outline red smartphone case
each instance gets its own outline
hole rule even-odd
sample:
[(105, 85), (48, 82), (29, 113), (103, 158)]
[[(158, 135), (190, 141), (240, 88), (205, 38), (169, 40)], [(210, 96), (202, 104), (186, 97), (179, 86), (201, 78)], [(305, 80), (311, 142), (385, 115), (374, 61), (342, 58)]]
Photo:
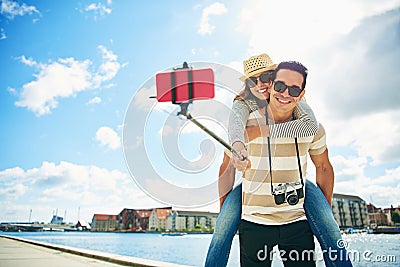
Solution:
[(196, 70), (190, 69), (180, 69), (169, 72), (165, 72), (156, 74), (156, 79), (157, 101), (162, 102), (182, 103), (191, 100), (202, 100), (214, 98), (214, 71), (210, 68), (205, 69), (200, 69)]

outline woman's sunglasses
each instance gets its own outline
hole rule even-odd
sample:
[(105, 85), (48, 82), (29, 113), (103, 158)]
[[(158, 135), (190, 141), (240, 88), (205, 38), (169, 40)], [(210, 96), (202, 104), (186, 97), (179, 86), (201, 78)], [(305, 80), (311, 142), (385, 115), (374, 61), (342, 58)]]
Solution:
[(284, 82), (280, 81), (274, 81), (274, 89), (276, 92), (283, 93), (286, 89), (287, 87), (289, 90), (289, 95), (293, 97), (298, 97), (301, 93), (304, 90), (297, 86), (287, 86)]
[(262, 83), (266, 83), (270, 81), (271, 81), (274, 71), (263, 72), (259, 77), (251, 77), (246, 79), (246, 85), (251, 88), (255, 87), (257, 84), (258, 80)]

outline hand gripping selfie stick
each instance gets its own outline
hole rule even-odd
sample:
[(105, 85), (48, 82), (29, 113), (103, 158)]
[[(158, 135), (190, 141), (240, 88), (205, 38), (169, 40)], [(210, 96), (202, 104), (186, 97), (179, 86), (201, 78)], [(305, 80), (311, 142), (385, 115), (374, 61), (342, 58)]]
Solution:
[(194, 99), (210, 99), (214, 97), (214, 78), (212, 69), (194, 70), (188, 67), (187, 62), (184, 62), (182, 68), (174, 68), (172, 72), (168, 73), (160, 73), (156, 75), (157, 101), (160, 102), (168, 102), (170, 101), (174, 104), (178, 104), (181, 109), (177, 114), (177, 116), (181, 115), (185, 117), (221, 144), (240, 160), (246, 160), (246, 158), (241, 155), (222, 139), (202, 124), (192, 117), (188, 109), (190, 104), (192, 104)]

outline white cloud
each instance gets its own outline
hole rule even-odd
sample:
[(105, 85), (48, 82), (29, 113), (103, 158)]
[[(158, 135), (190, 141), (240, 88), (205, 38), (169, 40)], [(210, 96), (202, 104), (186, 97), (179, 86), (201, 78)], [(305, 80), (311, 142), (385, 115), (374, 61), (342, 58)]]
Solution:
[(6, 33), (5, 35), (5, 31), (2, 27), (0, 30), (0, 40), (3, 40), (7, 38)]
[(86, 103), (89, 105), (102, 103), (100, 102), (102, 101), (101, 98), (96, 96), (96, 97), (93, 98)]
[(27, 190), (27, 187), (21, 184), (14, 184), (13, 186), (4, 188), (0, 188), (0, 195), (4, 196), (8, 196), (9, 201), (10, 200), (14, 200), (17, 199), (25, 194)]
[[(400, 167), (389, 168), (387, 169), (382, 168), (378, 170), (374, 166), (374, 172), (384, 173), (382, 174), (367, 174), (369, 173), (368, 169), (371, 168), (369, 160), (365, 157), (355, 155), (351, 156), (343, 154), (343, 155), (330, 156), (330, 160), (334, 169), (335, 178), (334, 193), (353, 195), (359, 196), (368, 203), (372, 201), (373, 204), (379, 207), (389, 207), (391, 203), (395, 206), (400, 205), (400, 197), (397, 191), (400, 190)], [(307, 169), (307, 179), (309, 179), (313, 182), (315, 182), (315, 168), (310, 159)]]
[[(400, 115), (400, 93), (396, 84), (400, 84), (400, 62), (396, 59), (400, 57), (399, 37), (393, 34), (397, 29), (400, 21), (398, 9), (383, 14), (364, 19), (350, 34), (337, 37), (333, 39), (331, 44), (323, 46), (309, 57), (311, 70), (309, 76), (306, 95), (318, 118), (324, 125), (327, 130), (329, 145), (349, 148), (356, 152), (358, 156), (372, 159), (371, 164), (375, 166), (384, 163), (390, 163), (399, 162), (400, 154), (400, 128), (397, 120)], [(384, 82), (376, 77), (385, 77)], [(384, 86), (384, 90), (378, 90)]]
[[(359, 24), (363, 18), (389, 10), (398, 6), (398, 1), (389, 0), (377, 2), (353, 1), (340, 0), (332, 2), (325, 2), (316, 0), (296, 1), (278, 1), (268, 0), (266, 1), (255, 0), (246, 2), (246, 6), (242, 10), (238, 18), (236, 30), (249, 40), (249, 47), (247, 56), (266, 52), (276, 61), (298, 58), (300, 60), (307, 58), (307, 54), (313, 53), (318, 46), (329, 43), (334, 36), (347, 34)], [(282, 16), (282, 10), (284, 10), (284, 16)]]
[(400, 202), (399, 194), (397, 193), (400, 188), (400, 167), (396, 167), (392, 169), (388, 169), (384, 170), (384, 174), (377, 177), (371, 177), (367, 175), (367, 159), (360, 157), (350, 157), (346, 158), (342, 156), (337, 156), (332, 158), (332, 165), (334, 166), (335, 174), (335, 192), (359, 196), (367, 202), (371, 202), (380, 207), (387, 207), (391, 204), (397, 206)]
[(90, 12), (94, 12), (95, 16), (95, 20), (97, 18), (97, 14), (98, 15), (102, 16), (110, 14), (112, 11), (112, 9), (106, 6), (109, 5), (111, 5), (111, 0), (107, 1), (107, 5), (101, 4), (103, 3), (92, 3), (88, 5), (85, 9), (85, 11)]
[(36, 66), (39, 64), (31, 58), (26, 58), (24, 55), (20, 57), (20, 61), (24, 64), (28, 66), (32, 66), (30, 67)]
[(357, 180), (362, 180), (365, 175), (365, 169), (368, 162), (366, 158), (360, 157), (350, 157), (346, 158), (340, 154), (339, 156), (335, 156), (331, 158), (331, 162), (335, 172), (336, 183), (344, 181), (351, 181), (355, 182)]
[(94, 74), (93, 78), (93, 82), (95, 87), (99, 87), (102, 83), (110, 80), (115, 77), (117, 73), (121, 67), (121, 64), (117, 61), (117, 57), (112, 51), (108, 50), (103, 46), (99, 45), (98, 48), (100, 50), (102, 57), (102, 63), (99, 67), (97, 72)]
[(57, 107), (59, 98), (75, 97), (77, 93), (87, 90), (100, 88), (104, 83), (109, 81), (115, 77), (121, 66), (117, 60), (117, 56), (103, 46), (99, 46), (98, 48), (102, 54), (103, 61), (95, 72), (91, 70), (92, 63), (89, 59), (81, 61), (72, 58), (58, 59), (57, 61), (46, 64), (35, 62), (32, 58), (27, 59), (24, 55), (20, 57), (21, 62), (27, 65), (38, 69), (39, 73), (34, 75), (35, 80), (24, 84), (19, 101), (15, 102), (15, 106), (25, 107), (33, 112), (38, 116), (51, 113), (51, 110)]
[(0, 8), (0, 14), (4, 15), (10, 19), (12, 19), (16, 16), (23, 16), (27, 14), (31, 15), (31, 14), (35, 13), (40, 14), (40, 13), (35, 6), (29, 6), (24, 3), (21, 5), (17, 2), (9, 0), (2, 0)]
[(21, 100), (17, 101), (15, 104), (20, 107), (25, 107), (34, 112), (38, 116), (51, 113), (51, 110), (58, 106), (57, 98), (74, 96), (79, 92), (88, 89), (92, 87), (91, 80), (91, 74), (88, 68), (91, 63), (89, 60), (82, 61), (78, 61), (72, 58), (68, 58), (66, 59), (60, 59), (56, 62), (52, 62), (48, 64), (40, 64), (40, 73), (35, 76), (36, 80), (23, 85), (23, 89), (20, 96)]
[(96, 133), (95, 140), (99, 142), (102, 146), (106, 146), (114, 150), (119, 148), (121, 144), (121, 142), (120, 138), (116, 132), (112, 129), (108, 127), (103, 126), (98, 129)]
[[(400, 115), (400, 111), (395, 111), (379, 112), (366, 116), (353, 117), (349, 116), (347, 120), (333, 120), (323, 124), (328, 131), (328, 142), (330, 146), (346, 147), (354, 149), (357, 153), (359, 157), (367, 158), (367, 157), (372, 159), (371, 165), (376, 165), (388, 162), (398, 161), (400, 155), (400, 151), (397, 149), (397, 153), (393, 148), (397, 148), (400, 146), (400, 127), (397, 122)], [(391, 156), (387, 153), (396, 153)], [(382, 142), (378, 140), (386, 140)]]
[[(94, 213), (106, 212), (117, 215), (124, 207), (132, 207), (132, 203), (141, 203), (141, 205), (156, 206), (156, 204), (142, 192), (136, 188), (129, 175), (118, 170), (110, 170), (92, 165), (84, 166), (62, 161), (58, 164), (44, 161), (38, 168), (24, 169), (17, 167), (0, 171), (0, 205), (2, 209), (0, 216), (0, 221), (27, 221), (30, 209), (32, 209), (32, 221), (50, 221), (53, 210), (59, 209), (59, 215), (64, 216), (64, 211), (67, 211), (67, 221), (75, 221), (78, 207), (80, 207), (80, 218), (90, 221)], [(113, 198), (112, 202), (107, 200)], [(137, 209), (143, 206), (136, 206)]]
[(198, 31), (199, 35), (204, 35), (208, 34), (211, 35), (215, 28), (215, 26), (214, 26), (209, 23), (209, 19), (210, 15), (221, 15), (226, 13), (227, 9), (224, 4), (217, 2), (210, 5), (203, 9), (201, 19), (200, 25)]

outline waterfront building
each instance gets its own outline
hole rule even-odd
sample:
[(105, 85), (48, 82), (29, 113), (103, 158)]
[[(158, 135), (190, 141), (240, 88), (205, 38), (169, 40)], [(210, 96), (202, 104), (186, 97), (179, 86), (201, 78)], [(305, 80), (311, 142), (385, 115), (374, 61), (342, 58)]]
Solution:
[(383, 211), (387, 216), (389, 225), (395, 225), (396, 223), (392, 221), (392, 216), (393, 212), (397, 212), (400, 213), (400, 205), (398, 205), (398, 207), (394, 208), (392, 204), (390, 208), (384, 208)]
[(198, 228), (205, 229), (210, 229), (210, 230), (214, 228), (218, 213), (205, 212), (197, 211), (173, 211), (168, 215), (167, 222), (167, 229), (172, 231), (191, 230)]
[(390, 224), (391, 220), (391, 212), (386, 213), (380, 208), (375, 207), (373, 204), (368, 204), (367, 207), (368, 210), (369, 224), (372, 228), (375, 228), (377, 226), (386, 226)]
[(167, 227), (167, 218), (170, 213), (171, 213), (172, 209), (172, 207), (167, 207), (163, 208), (154, 208), (149, 218), (149, 231), (162, 231), (166, 229)]
[(63, 217), (57, 216), (58, 215), (53, 215), (52, 219), (51, 220), (50, 224), (62, 224), (63, 222)]
[(152, 213), (153, 209), (138, 209), (137, 212), (140, 218), (140, 229), (144, 231), (150, 230), (149, 229), (149, 220), (150, 216)]
[(347, 228), (365, 228), (369, 225), (368, 220), (368, 216), (366, 203), (364, 200), (357, 196), (341, 194), (333, 194), (332, 206), (332, 210), (334, 217), (338, 224), (340, 228), (344, 229)]
[(117, 229), (117, 215), (99, 214), (94, 214), (93, 218), (92, 219), (92, 231), (101, 231), (105, 232), (118, 230)]
[(117, 216), (117, 229), (120, 231), (136, 231), (141, 229), (140, 224), (140, 217), (136, 210), (132, 209), (130, 209), (124, 208)]

